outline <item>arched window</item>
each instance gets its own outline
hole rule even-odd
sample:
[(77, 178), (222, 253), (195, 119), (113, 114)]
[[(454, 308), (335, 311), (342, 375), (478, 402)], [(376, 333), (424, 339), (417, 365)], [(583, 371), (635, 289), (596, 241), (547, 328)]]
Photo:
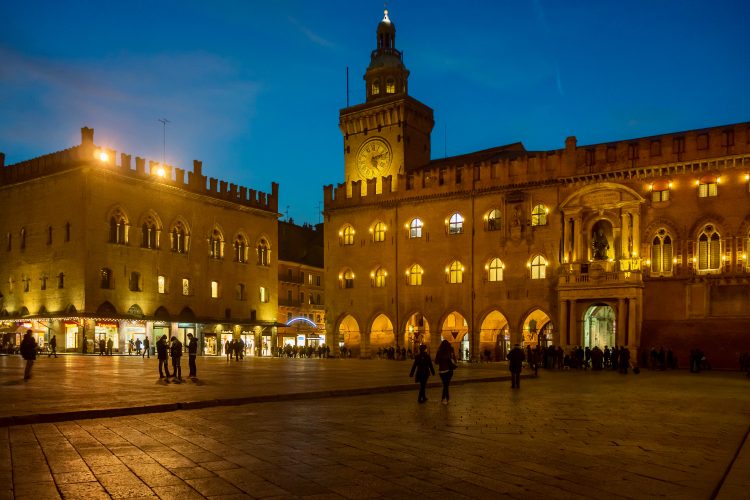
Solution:
[(218, 260), (223, 258), (223, 253), (224, 241), (223, 236), (220, 231), (215, 227), (212, 232), (211, 236), (209, 240), (209, 254), (212, 259)]
[(109, 243), (125, 245), (127, 242), (127, 220), (123, 213), (119, 210), (117, 210), (110, 216), (109, 225)]
[(342, 240), (343, 245), (354, 245), (354, 239), (355, 231), (352, 226), (347, 224), (342, 229), (340, 233)]
[(496, 208), (491, 210), (488, 214), (486, 218), (487, 226), (487, 231), (492, 231), (499, 230), (501, 226), (501, 217), (499, 209)]
[(537, 255), (533, 257), (530, 263), (531, 279), (546, 279), (546, 272), (547, 262), (545, 258), (541, 255)]
[(346, 269), (339, 275), (340, 285), (341, 288), (351, 289), (354, 285), (354, 272), (350, 269)]
[(386, 280), (387, 274), (386, 270), (379, 266), (372, 274), (372, 286), (377, 288), (381, 288), (386, 286)]
[(658, 230), (656, 235), (652, 241), (651, 254), (651, 273), (655, 275), (668, 275), (672, 273), (672, 258), (673, 252), (672, 239), (664, 227)]
[(171, 243), (170, 247), (173, 252), (180, 253), (186, 253), (188, 250), (188, 240), (189, 238), (187, 230), (184, 224), (180, 221), (174, 224), (170, 233)]
[(450, 216), (449, 223), (449, 234), (461, 234), (463, 231), (463, 225), (464, 219), (462, 215), (458, 213), (455, 213)]
[(448, 276), (448, 282), (452, 284), (458, 284), (462, 283), (463, 279), (463, 274), (464, 268), (460, 261), (454, 261), (446, 268)]
[(149, 249), (158, 249), (158, 227), (156, 221), (153, 216), (149, 215), (143, 223), (141, 229), (142, 232), (141, 247)]
[(721, 251), (720, 236), (712, 224), (708, 224), (702, 230), (698, 238), (698, 271), (719, 271), (721, 267)]
[(414, 264), (406, 271), (407, 279), (407, 284), (413, 286), (422, 286), (422, 276), (424, 272), (422, 267), (418, 264)]
[(488, 273), (488, 281), (493, 282), (498, 282), (503, 280), (503, 275), (504, 265), (499, 258), (492, 258), (487, 267)]
[(389, 94), (394, 94), (395, 92), (395, 80), (392, 78), (387, 78), (386, 81), (386, 93)]
[(415, 218), (410, 221), (409, 227), (409, 238), (412, 239), (417, 238), (421, 238), (422, 236), (423, 223), (421, 219)]
[(246, 238), (241, 234), (236, 237), (233, 245), (234, 249), (234, 261), (240, 263), (246, 263), (248, 256), (248, 244)]
[(386, 228), (386, 224), (380, 221), (374, 225), (373, 232), (373, 238), (375, 242), (382, 242), (385, 240)]
[(105, 289), (109, 289), (113, 288), (113, 277), (112, 270), (108, 268), (100, 268), (100, 288)]
[(548, 209), (542, 204), (538, 204), (532, 209), (531, 224), (533, 226), (542, 226), (547, 225), (547, 219)]
[(378, 95), (380, 92), (380, 79), (376, 79), (372, 81), (371, 89), (371, 93), (374, 97), (374, 95)]
[(257, 260), (258, 265), (265, 266), (270, 266), (270, 251), (268, 243), (265, 239), (261, 239), (257, 247)]

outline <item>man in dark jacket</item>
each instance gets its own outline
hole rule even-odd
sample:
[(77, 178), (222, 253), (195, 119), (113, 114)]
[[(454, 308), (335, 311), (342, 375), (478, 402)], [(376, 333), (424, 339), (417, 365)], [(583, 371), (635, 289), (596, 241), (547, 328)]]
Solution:
[(164, 373), (166, 373), (167, 380), (170, 376), (168, 368), (168, 353), (167, 336), (163, 335), (156, 343), (157, 355), (159, 367), (160, 379), (165, 377)]
[(24, 360), (26, 360), (26, 364), (24, 374), (24, 380), (27, 380), (31, 378), (31, 371), (37, 352), (37, 345), (36, 341), (32, 335), (32, 330), (27, 330), (20, 345), (20, 352)]
[(181, 372), (181, 359), (183, 346), (181, 342), (173, 335), (171, 338), (170, 354), (172, 358), (173, 375), (178, 381), (182, 381)]
[(192, 379), (197, 376), (196, 358), (198, 344), (197, 340), (192, 333), (187, 333), (188, 339), (189, 368), (189, 375)]
[(522, 369), (522, 364), (525, 358), (523, 349), (516, 343), (507, 356), (509, 363), (509, 370), (511, 374), (511, 388), (520, 388), (520, 376)]
[(415, 375), (415, 381), (420, 384), (420, 388), (418, 398), (418, 402), (421, 403), (427, 401), (425, 390), (426, 388), (427, 381), (430, 375), (434, 375), (435, 373), (432, 361), (430, 357), (426, 352), (427, 345), (423, 344), (419, 346), (419, 354), (415, 358), (410, 373), (410, 377)]

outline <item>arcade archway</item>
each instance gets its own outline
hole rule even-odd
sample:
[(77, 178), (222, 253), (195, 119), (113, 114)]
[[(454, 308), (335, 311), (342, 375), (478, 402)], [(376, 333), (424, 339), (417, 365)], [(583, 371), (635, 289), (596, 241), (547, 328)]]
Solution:
[(361, 353), (361, 337), (359, 325), (354, 317), (348, 314), (340, 323), (338, 329), (339, 347), (342, 357), (360, 357)]
[(457, 358), (460, 360), (468, 360), (470, 357), (470, 340), (468, 330), (468, 324), (465, 318), (458, 311), (453, 311), (446, 316), (441, 326), (441, 339), (448, 340), (452, 345)]
[(373, 354), (379, 349), (394, 347), (396, 347), (394, 331), (391, 320), (385, 314), (379, 314), (373, 321), (370, 327), (370, 349)]
[(479, 353), (483, 360), (488, 361), (497, 361), (506, 359), (510, 346), (510, 337), (509, 333), (508, 322), (505, 316), (497, 310), (492, 310), (483, 320), (480, 328)]
[(429, 324), (426, 318), (420, 313), (415, 313), (410, 316), (405, 325), (404, 338), (404, 346), (414, 354), (418, 352), (419, 346), (421, 344), (430, 345), (430, 333)]
[(583, 347), (592, 347), (597, 346), (603, 350), (605, 346), (614, 347), (616, 339), (616, 317), (614, 309), (609, 305), (602, 303), (598, 303), (590, 306), (584, 315), (583, 336)]
[(540, 345), (544, 347), (553, 343), (553, 336), (554, 326), (550, 318), (545, 312), (540, 309), (536, 309), (528, 315), (524, 321), (522, 329), (523, 339), (523, 347), (529, 345), (533, 347)]

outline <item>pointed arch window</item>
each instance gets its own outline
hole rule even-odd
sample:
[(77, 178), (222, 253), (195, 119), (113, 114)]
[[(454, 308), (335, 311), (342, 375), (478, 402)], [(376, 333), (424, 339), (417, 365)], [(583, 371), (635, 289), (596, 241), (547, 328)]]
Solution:
[(120, 210), (116, 210), (110, 217), (109, 222), (109, 243), (124, 245), (127, 244), (127, 220), (124, 215)]
[(371, 90), (371, 95), (375, 96), (376, 95), (380, 94), (380, 80), (376, 79), (372, 81)]
[(219, 230), (215, 228), (212, 233), (209, 239), (209, 256), (215, 260), (219, 260), (223, 258), (223, 253), (224, 241), (223, 236)]
[(461, 234), (463, 231), (463, 226), (464, 220), (463, 216), (459, 213), (455, 213), (450, 216), (449, 221), (449, 234), (453, 235), (454, 234)]
[(532, 259), (529, 265), (531, 273), (531, 279), (546, 279), (546, 272), (547, 262), (545, 258), (540, 255), (535, 255)]
[(410, 221), (409, 227), (409, 239), (421, 238), (422, 236), (423, 223), (421, 219), (415, 218)]
[(265, 266), (270, 266), (270, 250), (268, 242), (264, 238), (259, 241), (257, 248), (258, 265)]
[(464, 267), (461, 262), (456, 260), (450, 263), (446, 270), (447, 274), (448, 282), (452, 284), (459, 284), (463, 282), (463, 277)]
[(343, 288), (350, 289), (354, 287), (354, 279), (355, 277), (353, 271), (350, 269), (345, 269), (339, 276), (340, 283), (340, 287)]
[(533, 208), (531, 216), (531, 226), (543, 226), (547, 225), (547, 216), (549, 211), (547, 207), (542, 204), (538, 204)]
[(142, 233), (141, 238), (141, 247), (149, 249), (158, 249), (159, 232), (157, 223), (153, 216), (148, 216), (142, 225), (141, 230)]
[(378, 288), (382, 288), (386, 286), (386, 280), (387, 274), (386, 270), (379, 266), (372, 274), (372, 286)]
[(487, 223), (486, 227), (487, 231), (495, 231), (500, 229), (501, 224), (501, 217), (499, 209), (496, 208), (491, 210), (488, 214), (486, 218), (486, 223)]
[(242, 235), (238, 235), (235, 239), (233, 247), (234, 249), (234, 261), (240, 263), (246, 263), (248, 256), (248, 244), (246, 238)]
[(422, 267), (418, 264), (414, 264), (406, 271), (407, 279), (407, 284), (411, 286), (422, 286), (422, 278), (424, 271)]
[(346, 224), (342, 229), (340, 233), (342, 240), (342, 245), (354, 245), (354, 238), (355, 232), (354, 228), (350, 225)]
[(651, 252), (651, 266), (650, 268), (652, 275), (669, 275), (672, 273), (673, 255), (673, 244), (671, 235), (664, 228), (660, 228), (652, 241)]
[(720, 236), (713, 225), (708, 224), (702, 230), (698, 238), (698, 270), (708, 272), (716, 272), (720, 271), (721, 265), (721, 249)]
[(170, 234), (171, 242), (171, 251), (178, 253), (186, 253), (189, 248), (188, 244), (189, 240), (189, 236), (185, 225), (180, 221), (174, 224), (174, 225)]
[(497, 257), (492, 259), (489, 263), (487, 267), (488, 273), (488, 281), (493, 282), (499, 282), (503, 280), (504, 263)]
[(385, 240), (386, 230), (386, 225), (382, 221), (378, 221), (375, 225), (373, 229), (373, 238), (375, 242), (382, 242)]
[(394, 94), (396, 91), (395, 83), (395, 79), (391, 77), (390, 77), (386, 79), (386, 94)]

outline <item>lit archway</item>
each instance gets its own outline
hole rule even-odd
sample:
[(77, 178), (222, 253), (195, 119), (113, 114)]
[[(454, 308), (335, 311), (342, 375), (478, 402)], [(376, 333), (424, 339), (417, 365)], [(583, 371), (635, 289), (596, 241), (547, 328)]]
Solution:
[(610, 306), (604, 303), (597, 303), (590, 306), (584, 315), (583, 336), (583, 346), (592, 348), (597, 346), (604, 351), (605, 346), (611, 347), (615, 345), (616, 337), (616, 315), (614, 309)]
[(540, 309), (535, 309), (525, 318), (522, 329), (523, 339), (523, 346), (529, 345), (533, 347), (537, 345), (545, 346), (550, 345), (553, 341), (554, 326), (550, 318), (545, 312)]
[(348, 314), (340, 323), (338, 328), (339, 348), (342, 356), (360, 357), (361, 351), (361, 338), (359, 325), (354, 317)]
[(463, 315), (456, 311), (453, 311), (446, 316), (440, 328), (441, 335), (441, 339), (448, 340), (452, 345), (458, 359), (467, 360), (470, 358), (470, 340), (468, 330), (468, 324)]
[(404, 333), (404, 341), (403, 345), (414, 354), (418, 352), (420, 344), (430, 345), (430, 333), (429, 324), (426, 318), (421, 313), (417, 312), (410, 316), (406, 323)]
[(370, 326), (370, 332), (369, 341), (371, 353), (375, 353), (379, 349), (394, 347), (395, 349), (396, 345), (394, 331), (391, 320), (385, 314), (379, 314), (372, 322)]
[(494, 310), (485, 316), (480, 328), (479, 355), (485, 360), (489, 360), (496, 361), (505, 360), (510, 347), (510, 338), (507, 318), (497, 310)]

